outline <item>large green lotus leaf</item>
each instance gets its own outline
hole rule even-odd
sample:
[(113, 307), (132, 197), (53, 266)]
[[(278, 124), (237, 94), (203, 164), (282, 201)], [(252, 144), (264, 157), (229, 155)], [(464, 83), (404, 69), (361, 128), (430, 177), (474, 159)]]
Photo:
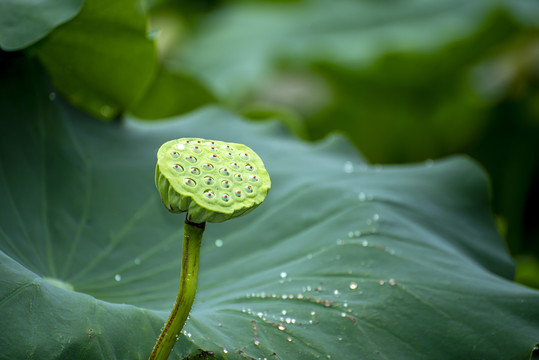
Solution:
[(314, 62), (329, 62), (348, 69), (363, 69), (384, 54), (400, 52), (424, 53), (439, 49), (447, 44), (472, 35), (492, 11), (502, 9), (510, 13), (521, 23), (538, 25), (539, 4), (533, 0), (479, 0), (475, 1), (419, 0), (386, 3), (375, 1), (341, 0), (308, 0), (291, 3), (271, 2), (241, 2), (224, 7), (204, 21), (187, 45), (178, 50), (178, 65), (182, 67), (188, 66), (206, 79), (207, 83), (223, 96), (244, 95), (246, 86), (251, 87), (275, 73), (283, 60), (296, 64), (304, 64)]
[(527, 359), (539, 338), (539, 292), (512, 283), (513, 265), (495, 228), (489, 207), (487, 176), (470, 158), (458, 157), (416, 165), (379, 167), (368, 165), (340, 135), (312, 145), (290, 138), (277, 123), (249, 123), (217, 107), (207, 107), (185, 117), (156, 123), (129, 121), (106, 125), (65, 104), (59, 96), (51, 101), (48, 88), (38, 85), (39, 73), (12, 66), (0, 89), (3, 118), (0, 135), (0, 359), (146, 359), (172, 305), (178, 285), (183, 217), (169, 213), (161, 203), (153, 182), (156, 151), (165, 140), (185, 136), (213, 138), (248, 144), (262, 157), (272, 178), (272, 189), (265, 202), (250, 215), (220, 224), (208, 224), (202, 249), (199, 287), (193, 310), (171, 358), (193, 355), (226, 359), (379, 359), (456, 359)]
[(46, 68), (57, 91), (65, 96), (75, 105), (102, 119), (112, 119), (127, 108), (135, 104), (138, 99), (142, 97), (156, 75), (157, 69), (157, 56), (154, 41), (147, 37), (147, 19), (138, 0), (120, 0), (116, 1), (96, 0), (87, 0), (77, 18), (55, 30), (36, 47), (37, 55)]
[(24, 48), (44, 37), (56, 27), (63, 23), (68, 21), (78, 14), (83, 4), (84, 0), (45, 0), (2, 0), (0, 3), (0, 48), (9, 51), (19, 50)]

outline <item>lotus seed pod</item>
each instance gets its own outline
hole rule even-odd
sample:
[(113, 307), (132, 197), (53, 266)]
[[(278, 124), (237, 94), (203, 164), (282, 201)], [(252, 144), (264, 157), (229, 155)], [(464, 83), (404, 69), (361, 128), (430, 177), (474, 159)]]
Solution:
[(246, 145), (194, 138), (182, 138), (175, 140), (169, 141), (162, 145), (158, 152), (155, 179), (163, 203), (171, 212), (178, 213), (188, 211), (188, 220), (194, 223), (213, 222), (220, 222), (243, 215), (251, 211), (263, 202), (271, 186), (270, 178), (260, 157)]

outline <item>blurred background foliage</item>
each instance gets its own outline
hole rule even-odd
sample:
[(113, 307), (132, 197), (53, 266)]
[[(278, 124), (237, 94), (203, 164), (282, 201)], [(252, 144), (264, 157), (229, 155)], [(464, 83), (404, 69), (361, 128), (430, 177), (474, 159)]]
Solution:
[[(254, 120), (280, 118), (298, 136), (307, 140), (316, 140), (333, 131), (343, 132), (363, 155), (373, 163), (400, 163), (424, 161), (456, 153), (466, 153), (481, 162), (491, 176), (493, 207), (509, 250), (518, 261), (516, 281), (539, 288), (539, 119), (539, 2), (535, 0), (384, 0), (282, 0), (278, 1), (216, 0), (136, 0), (65, 2), (26, 0), (22, 2), (11, 0), (0, 4), (1, 72), (20, 57), (37, 61), (45, 68), (57, 93), (102, 120), (119, 119), (124, 112), (144, 119), (156, 119), (185, 113), (210, 102), (218, 102)], [(20, 21), (12, 21), (14, 14), (25, 14)]]

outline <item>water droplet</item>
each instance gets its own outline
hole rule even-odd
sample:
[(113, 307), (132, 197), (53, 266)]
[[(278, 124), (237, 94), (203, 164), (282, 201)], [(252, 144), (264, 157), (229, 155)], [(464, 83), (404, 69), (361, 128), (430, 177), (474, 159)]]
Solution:
[(335, 291), (333, 292), (335, 296), (337, 296), (341, 293), (337, 290), (333, 290)]
[(211, 177), (205, 177), (204, 180), (205, 184), (208, 185), (213, 185), (215, 182), (213, 178)]
[(286, 315), (287, 313), (287, 311), (286, 310), (282, 310), (281, 313), (282, 315)]
[(358, 285), (357, 282), (352, 282), (349, 284), (349, 288), (353, 290), (357, 289)]
[(254, 339), (254, 343), (256, 346), (260, 346), (260, 343), (258, 339)]
[(50, 92), (49, 95), (49, 99), (50, 101), (54, 101), (56, 98), (56, 93), (54, 92)]
[(283, 324), (278, 324), (277, 328), (282, 331), (283, 330), (287, 329), (285, 328), (287, 327)]
[(385, 281), (383, 280), (379, 280), (378, 283), (380, 285), (384, 285), (385, 283)]
[(316, 312), (315, 311), (311, 311), (310, 315), (311, 313), (311, 316), (315, 316), (316, 314)]
[(359, 199), (359, 201), (365, 201), (367, 196), (366, 195), (364, 192), (360, 192), (358, 197)]
[(224, 347), (223, 351), (226, 355), (228, 352), (229, 351), (225, 348)]
[(179, 144), (176, 146), (178, 150), (184, 150), (185, 148), (186, 147), (182, 144)]
[(198, 175), (200, 174), (200, 170), (198, 168), (194, 167), (190, 169), (190, 173), (194, 175)]
[(117, 280), (117, 282), (121, 281), (122, 278), (120, 274), (116, 274), (114, 278), (116, 282)]
[(223, 241), (221, 239), (217, 239), (216, 241), (215, 239), (215, 246), (220, 248), (221, 247), (223, 246)]
[(374, 221), (378, 221), (380, 218), (379, 214), (376, 213), (373, 215), (373, 219)]
[(193, 187), (197, 184), (196, 183), (193, 179), (187, 178), (184, 181), (184, 183), (188, 186)]
[(287, 341), (292, 342), (293, 341), (291, 337), (287, 337)]
[(135, 258), (134, 261), (135, 265), (140, 265), (141, 263), (141, 259), (139, 258)]
[(367, 247), (368, 245), (368, 241), (367, 240), (363, 240), (362, 242), (362, 246)]
[(287, 277), (288, 276), (286, 272), (285, 273), (284, 271), (280, 273), (280, 277), (283, 279)]
[(346, 313), (345, 312), (341, 312), (341, 317), (346, 317)]
[(395, 280), (391, 278), (391, 279), (388, 280), (388, 284), (392, 286), (395, 286), (397, 284)]
[(341, 239), (337, 239), (336, 244), (340, 246), (340, 245), (344, 245), (344, 241)]
[(354, 171), (354, 167), (352, 162), (350, 161), (346, 161), (344, 164), (344, 172), (347, 173), (352, 173)]
[(222, 195), (222, 200), (226, 202), (228, 202), (230, 199), (230, 195), (225, 193), (225, 194)]

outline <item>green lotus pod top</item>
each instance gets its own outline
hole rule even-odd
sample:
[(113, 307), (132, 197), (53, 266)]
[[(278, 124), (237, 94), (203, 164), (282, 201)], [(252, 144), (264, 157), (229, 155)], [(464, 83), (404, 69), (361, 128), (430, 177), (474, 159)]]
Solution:
[(245, 145), (197, 138), (182, 138), (164, 143), (158, 151), (155, 179), (156, 184), (164, 204), (171, 212), (177, 213), (188, 211), (188, 220), (194, 223), (213, 222), (220, 222), (243, 215), (251, 211), (263, 202), (271, 186), (270, 178), (261, 159), (255, 152)]

